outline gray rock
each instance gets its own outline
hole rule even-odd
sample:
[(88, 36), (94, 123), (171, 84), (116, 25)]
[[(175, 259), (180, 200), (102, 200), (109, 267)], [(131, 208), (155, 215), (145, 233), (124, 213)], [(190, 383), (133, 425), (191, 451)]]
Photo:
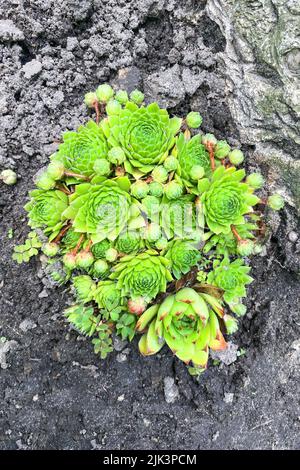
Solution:
[(0, 94), (1, 92), (0, 99), (0, 114), (3, 115), (7, 113), (9, 108), (9, 98), (7, 94), (5, 94), (5, 90), (4, 87), (0, 86)]
[(97, 443), (98, 442), (94, 439), (90, 441), (91, 447), (92, 445), (92, 450), (102, 450), (103, 448), (103, 446)]
[(234, 394), (232, 393), (225, 393), (224, 398), (224, 402), (228, 404), (231, 404), (232, 403), (234, 398)]
[(288, 352), (286, 354), (284, 358), (284, 362), (285, 366), (279, 372), (279, 379), (281, 384), (288, 384), (291, 377), (299, 378), (300, 374), (300, 339), (296, 339), (298, 340), (293, 341)]
[(123, 68), (119, 69), (117, 77), (113, 82), (114, 85), (118, 88), (125, 89), (129, 93), (135, 89), (140, 89), (141, 87), (141, 75), (140, 71), (137, 67), (133, 66), (134, 67)]
[(168, 403), (174, 403), (179, 397), (179, 392), (178, 388), (175, 383), (174, 379), (171, 377), (165, 377), (164, 380), (164, 389), (165, 401)]
[(181, 71), (179, 65), (175, 65), (169, 69), (152, 74), (144, 79), (144, 88), (146, 101), (157, 101), (160, 106), (169, 107), (173, 107), (180, 103), (184, 99), (185, 93), (185, 88), (181, 78)]
[(22, 68), (22, 70), (26, 79), (29, 79), (37, 75), (41, 72), (42, 68), (42, 63), (35, 59), (31, 61), (26, 63)]
[(46, 90), (41, 96), (42, 100), (47, 107), (51, 109), (56, 109), (64, 100), (64, 93), (60, 90), (53, 92)]
[(275, 185), (283, 184), (294, 199), (290, 200), (300, 209), (300, 161), (296, 159), (299, 154), (299, 117), (300, 40), (299, 3), (292, 0), (272, 0), (251, 2), (220, 0), (208, 0), (207, 11), (211, 19), (218, 23), (226, 39), (226, 50), (222, 56), (224, 63), (228, 90), (235, 92), (227, 94), (230, 110), (239, 129), (242, 143), (256, 146), (254, 157), (259, 163), (267, 164)]
[(67, 49), (68, 51), (72, 51), (76, 49), (77, 48), (79, 43), (78, 44), (78, 39), (75, 37), (68, 37), (67, 40)]
[(95, 36), (93, 36), (89, 38), (90, 46), (92, 50), (97, 57), (101, 57), (108, 53), (110, 49), (110, 44), (109, 40), (107, 40), (101, 37)]
[(46, 288), (45, 288), (39, 293), (38, 297), (41, 298), (45, 298), (49, 296), (49, 294)]
[(25, 37), (23, 31), (22, 31), (14, 24), (12, 20), (6, 19), (8, 20), (0, 20), (0, 40), (10, 42), (14, 42), (24, 40)]
[(127, 355), (123, 353), (118, 353), (120, 354), (117, 354), (116, 358), (117, 362), (122, 363), (126, 361), (127, 359)]
[(30, 319), (25, 319), (20, 323), (19, 327), (22, 331), (26, 333), (28, 331), (37, 327), (36, 323)]
[(28, 446), (24, 444), (23, 443), (21, 439), (19, 439), (16, 441), (17, 449), (20, 450), (28, 450)]
[(219, 360), (226, 365), (229, 365), (233, 363), (237, 360), (239, 347), (235, 344), (230, 341), (226, 344), (228, 345), (226, 350), (222, 351), (215, 351), (211, 350), (210, 352), (212, 359), (217, 360)]
[(293, 342), (291, 345), (291, 349), (296, 350), (294, 351), (300, 352), (300, 339), (298, 339), (294, 341)]
[(8, 353), (13, 351), (18, 347), (18, 343), (16, 341), (12, 340), (7, 340), (5, 341), (0, 341), (0, 367), (3, 369), (5, 369), (9, 367), (9, 365), (7, 362), (7, 355)]
[(205, 71), (201, 71), (200, 73), (193, 73), (190, 69), (185, 67), (182, 71), (182, 80), (187, 94), (189, 95), (193, 95), (204, 81), (206, 75)]
[(115, 336), (113, 340), (113, 345), (115, 350), (119, 352), (123, 350), (129, 342), (121, 340), (118, 336)]
[(291, 231), (290, 233), (289, 231), (288, 237), (291, 242), (294, 243), (298, 240), (299, 236), (298, 235), (295, 231)]

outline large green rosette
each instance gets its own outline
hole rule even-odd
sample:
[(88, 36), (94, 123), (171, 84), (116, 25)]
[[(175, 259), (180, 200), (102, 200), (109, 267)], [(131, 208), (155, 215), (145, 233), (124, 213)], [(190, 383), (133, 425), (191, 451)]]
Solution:
[(176, 117), (170, 118), (166, 110), (159, 108), (158, 103), (152, 103), (146, 107), (139, 108), (135, 103), (128, 102), (125, 107), (117, 115), (109, 116), (108, 120), (103, 125), (104, 131), (108, 138), (108, 142), (111, 147), (121, 147), (125, 153), (126, 159), (125, 167), (128, 172), (133, 173), (137, 171), (141, 173), (146, 173), (151, 171), (155, 165), (162, 163), (175, 143), (175, 136), (180, 128), (182, 120)]

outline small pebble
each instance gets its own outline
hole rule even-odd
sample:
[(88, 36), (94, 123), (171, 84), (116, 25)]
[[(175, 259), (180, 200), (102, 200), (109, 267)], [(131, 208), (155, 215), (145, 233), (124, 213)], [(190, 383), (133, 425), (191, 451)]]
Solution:
[(68, 37), (67, 40), (67, 49), (68, 51), (72, 51), (78, 47), (78, 41), (76, 37)]
[(165, 401), (168, 403), (174, 403), (179, 397), (179, 393), (178, 388), (175, 383), (174, 379), (171, 377), (166, 377), (164, 380), (164, 389)]
[(0, 40), (6, 42), (15, 42), (24, 40), (25, 36), (23, 32), (14, 24), (12, 20), (6, 19), (1, 19), (0, 22)]
[(116, 336), (113, 341), (113, 344), (114, 348), (117, 352), (121, 351), (126, 347), (127, 343), (127, 341), (124, 341), (119, 338)]
[(13, 170), (9, 169), (6, 169), (2, 171), (0, 175), (0, 180), (2, 180), (4, 184), (9, 185), (14, 185), (17, 181), (17, 175)]
[(299, 340), (295, 340), (291, 345), (291, 348), (297, 351), (300, 351), (300, 339), (297, 339)]
[(226, 403), (232, 403), (234, 398), (234, 394), (232, 393), (225, 393), (223, 401)]
[(39, 294), (38, 297), (41, 298), (45, 298), (49, 296), (47, 289), (44, 288)]
[(37, 327), (36, 323), (35, 323), (30, 319), (25, 319), (20, 323), (19, 328), (24, 332), (26, 332)]
[(117, 355), (116, 358), (117, 362), (122, 363), (126, 361), (127, 359), (127, 358), (126, 354), (121, 353)]
[(5, 369), (6, 369), (10, 366), (9, 365), (7, 362), (7, 354), (13, 351), (18, 347), (18, 343), (16, 341), (12, 340), (6, 340), (0, 342), (0, 368)]
[(288, 236), (289, 240), (293, 243), (295, 243), (298, 239), (299, 238), (297, 233), (294, 231), (290, 231), (292, 232), (289, 232)]
[(103, 448), (100, 444), (99, 445), (95, 439), (94, 439), (90, 441), (92, 448), (92, 450), (102, 450)]
[(41, 72), (42, 68), (42, 64), (37, 60), (35, 59), (31, 61), (26, 63), (22, 68), (22, 70), (24, 73), (25, 78), (29, 79), (37, 75)]
[(224, 351), (211, 351), (211, 355), (212, 359), (217, 360), (219, 360), (226, 365), (229, 365), (233, 363), (237, 360), (239, 347), (230, 341), (227, 344), (227, 349)]

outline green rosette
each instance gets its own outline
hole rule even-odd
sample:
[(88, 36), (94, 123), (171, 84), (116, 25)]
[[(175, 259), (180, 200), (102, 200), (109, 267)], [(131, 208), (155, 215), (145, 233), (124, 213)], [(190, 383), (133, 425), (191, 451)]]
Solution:
[(252, 190), (247, 183), (240, 182), (245, 178), (245, 170), (236, 170), (234, 166), (227, 169), (221, 165), (213, 174), (211, 180), (205, 179), (201, 180), (198, 184), (199, 190), (202, 194), (201, 197), (205, 218), (208, 226), (211, 231), (217, 234), (224, 233), (229, 233), (231, 230), (231, 225), (239, 225), (245, 223), (244, 215), (253, 211), (252, 206), (256, 205), (260, 199), (254, 195)]
[(66, 132), (63, 136), (63, 143), (59, 145), (58, 152), (51, 157), (51, 161), (59, 161), (63, 163), (66, 169), (72, 172), (83, 175), (88, 177), (95, 173), (93, 168), (96, 160), (101, 159), (107, 159), (108, 147), (106, 138), (101, 127), (91, 120), (84, 126), (80, 126), (76, 132)]
[(52, 239), (54, 235), (63, 226), (63, 212), (68, 208), (68, 197), (61, 190), (38, 190), (38, 189), (30, 192), (29, 194), (31, 198), (29, 202), (24, 207), (28, 212), (29, 222), (29, 226), (33, 228), (37, 228), (39, 227), (44, 228), (45, 233), (49, 235), (52, 231)]
[(104, 240), (106, 238), (109, 240), (115, 240), (124, 228), (124, 227), (137, 220), (139, 216), (136, 212), (136, 210), (132, 211), (132, 200), (130, 195), (118, 185), (117, 181), (111, 180), (106, 180), (99, 184), (95, 184), (85, 183), (77, 185), (75, 191), (70, 197), (70, 205), (63, 215), (67, 219), (73, 219), (73, 227), (75, 231), (88, 234), (94, 243)]
[(131, 102), (127, 102), (124, 109), (117, 115), (110, 116), (103, 126), (104, 131), (108, 139), (108, 142), (111, 147), (120, 147), (124, 150), (126, 157), (125, 168), (130, 173), (140, 172), (141, 173), (148, 173), (157, 165), (164, 161), (175, 142), (175, 136), (179, 131), (182, 121), (181, 119), (176, 117), (170, 118), (168, 113), (165, 109), (161, 109), (157, 103), (152, 103), (146, 107), (139, 107), (135, 104)]
[(132, 299), (143, 297), (147, 302), (154, 298), (160, 293), (166, 291), (167, 282), (172, 280), (172, 277), (168, 268), (170, 261), (163, 257), (158, 255), (156, 251), (152, 250), (149, 250), (145, 252), (135, 255), (124, 256), (114, 268), (113, 272), (109, 278), (117, 280), (117, 287), (122, 290), (122, 295), (129, 297)]

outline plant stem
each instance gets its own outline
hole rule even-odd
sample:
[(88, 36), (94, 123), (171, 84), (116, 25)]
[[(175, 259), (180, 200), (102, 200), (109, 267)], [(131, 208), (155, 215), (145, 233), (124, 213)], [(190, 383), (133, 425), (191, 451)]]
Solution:
[(60, 241), (64, 236), (69, 229), (72, 225), (71, 221), (70, 223), (69, 221), (68, 224), (62, 228), (58, 234), (53, 241), (53, 243), (59, 243)]
[(242, 239), (238, 233), (234, 225), (231, 225), (231, 230), (233, 234), (237, 240), (237, 241), (241, 241)]
[(95, 101), (94, 106), (96, 114), (96, 123), (99, 124), (100, 120), (100, 111), (99, 102), (97, 101)]
[(89, 252), (90, 248), (93, 243), (92, 240), (89, 240), (88, 244), (87, 245), (84, 250), (85, 252)]
[(57, 189), (61, 191), (67, 195), (69, 195), (73, 193), (70, 191), (62, 185), (57, 184), (55, 187)]
[(65, 171), (64, 174), (66, 176), (78, 178), (83, 179), (87, 181), (90, 181), (90, 178), (87, 176), (79, 174), (73, 172)]
[(115, 174), (117, 177), (122, 176), (126, 175), (125, 174), (125, 169), (121, 166), (117, 166), (115, 170)]
[(153, 178), (150, 174), (145, 180), (146, 183), (151, 183), (153, 180)]
[(71, 253), (74, 255), (76, 255), (81, 245), (84, 238), (84, 234), (81, 234), (81, 235), (75, 247), (72, 251)]
[(211, 167), (212, 171), (216, 170), (215, 169), (214, 149), (214, 144), (212, 142), (208, 142), (206, 145), (207, 151), (208, 149), (210, 159)]

